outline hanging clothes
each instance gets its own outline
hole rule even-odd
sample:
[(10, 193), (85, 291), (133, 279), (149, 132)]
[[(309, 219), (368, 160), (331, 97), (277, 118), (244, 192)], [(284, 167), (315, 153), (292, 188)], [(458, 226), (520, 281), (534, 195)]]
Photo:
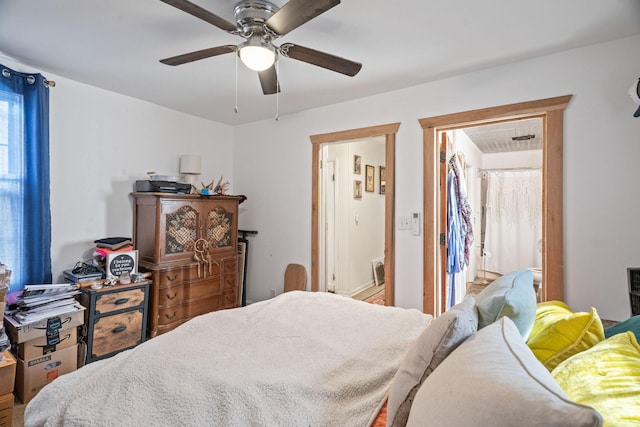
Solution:
[(447, 182), (447, 272), (449, 276), (448, 287), (448, 293), (446, 303), (447, 309), (456, 304), (456, 283), (462, 284), (460, 291), (464, 289), (464, 280), (456, 275), (463, 272), (465, 268), (469, 265), (471, 245), (474, 239), (472, 226), (471, 209), (467, 197), (466, 182), (458, 156), (454, 155), (450, 160)]
[(449, 277), (448, 284), (448, 293), (446, 303), (446, 308), (448, 309), (455, 305), (455, 274), (462, 272), (464, 265), (464, 239), (461, 233), (460, 220), (458, 209), (458, 185), (455, 174), (453, 170), (449, 170), (447, 180), (447, 272)]
[(458, 213), (460, 217), (460, 226), (462, 230), (461, 233), (464, 239), (464, 265), (465, 267), (469, 265), (471, 246), (474, 240), (471, 210), (470, 205), (468, 201), (466, 180), (458, 156), (454, 154), (450, 160), (451, 168), (455, 174), (457, 186)]

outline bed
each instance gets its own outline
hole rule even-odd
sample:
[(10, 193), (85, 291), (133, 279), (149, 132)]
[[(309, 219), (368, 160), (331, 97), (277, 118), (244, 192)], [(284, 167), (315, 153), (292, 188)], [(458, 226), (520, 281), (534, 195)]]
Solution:
[(246, 307), (209, 313), (195, 318), (176, 329), (108, 359), (94, 362), (47, 385), (28, 405), (25, 412), (25, 426), (55, 425), (192, 426), (212, 425), (239, 426), (289, 425), (302, 426), (366, 426), (372, 423), (385, 402), (392, 380), (407, 351), (432, 320), (431, 316), (417, 310), (375, 305), (332, 294), (294, 291)]

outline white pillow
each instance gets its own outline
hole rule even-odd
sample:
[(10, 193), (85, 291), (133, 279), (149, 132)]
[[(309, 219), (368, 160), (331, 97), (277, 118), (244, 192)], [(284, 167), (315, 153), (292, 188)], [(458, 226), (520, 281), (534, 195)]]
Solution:
[(550, 373), (535, 357), (525, 343), (513, 321), (506, 316), (480, 330), (453, 351), (425, 381), (416, 394), (409, 416), (407, 426), (490, 426), (494, 427), (529, 426), (561, 427), (603, 426), (603, 419), (595, 409), (571, 401), (554, 380)]
[(477, 331), (478, 323), (478, 317), (474, 297), (468, 296), (464, 300), (433, 320), (418, 338), (415, 344), (407, 354), (393, 380), (387, 404), (387, 427), (401, 427), (405, 426), (414, 397), (418, 389), (428, 375), (459, 345), (470, 336)]

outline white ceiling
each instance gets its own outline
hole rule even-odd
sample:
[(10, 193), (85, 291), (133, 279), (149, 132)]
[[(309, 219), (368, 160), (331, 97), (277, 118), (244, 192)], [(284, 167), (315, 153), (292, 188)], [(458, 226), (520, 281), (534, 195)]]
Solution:
[(542, 118), (532, 118), (511, 121), (464, 128), (463, 130), (482, 153), (497, 153), (519, 151), (542, 150), (542, 139), (543, 123)]
[[(462, 0), (346, 0), (340, 4), (276, 41), (276, 45), (291, 42), (363, 63), (359, 75), (349, 77), (288, 58), (280, 58), (279, 74), (282, 91), (277, 104), (281, 115), (411, 86), (471, 71), (604, 41), (640, 34), (640, 0), (486, 0), (482, 1)], [(243, 40), (158, 0), (0, 0), (0, 63), (3, 56), (47, 72), (202, 117), (233, 125), (274, 117), (276, 113), (276, 95), (263, 96), (256, 73), (239, 64), (237, 103), (240, 112), (235, 113), (235, 55), (228, 54), (174, 67), (161, 64), (159, 59), (223, 44), (238, 44)], [(191, 0), (204, 8), (232, 22), (234, 0)], [(275, 5), (282, 6), (285, 0), (274, 0)]]

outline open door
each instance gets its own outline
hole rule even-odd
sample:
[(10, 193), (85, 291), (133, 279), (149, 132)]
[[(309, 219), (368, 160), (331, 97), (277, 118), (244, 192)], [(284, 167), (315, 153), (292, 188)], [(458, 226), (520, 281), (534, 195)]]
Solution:
[(440, 287), (439, 304), (442, 312), (446, 311), (447, 267), (447, 161), (449, 154), (447, 148), (447, 133), (441, 132), (439, 140), (440, 141), (439, 150), (439, 189), (440, 193), (439, 225), (440, 271)]

